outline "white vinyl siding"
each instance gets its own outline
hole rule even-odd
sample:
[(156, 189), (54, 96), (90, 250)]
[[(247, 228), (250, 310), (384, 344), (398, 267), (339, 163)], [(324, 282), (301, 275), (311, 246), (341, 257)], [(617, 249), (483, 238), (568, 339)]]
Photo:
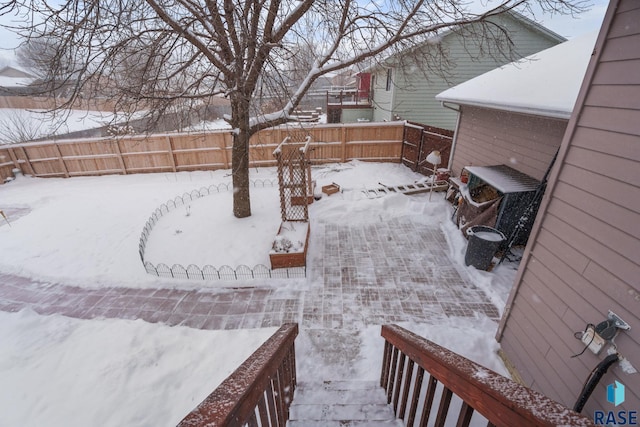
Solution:
[(394, 91), (393, 76), (392, 78), (390, 90), (386, 90), (387, 76), (387, 69), (378, 69), (374, 74), (373, 89), (374, 93), (373, 106), (373, 121), (377, 122), (386, 121), (392, 121), (392, 103)]

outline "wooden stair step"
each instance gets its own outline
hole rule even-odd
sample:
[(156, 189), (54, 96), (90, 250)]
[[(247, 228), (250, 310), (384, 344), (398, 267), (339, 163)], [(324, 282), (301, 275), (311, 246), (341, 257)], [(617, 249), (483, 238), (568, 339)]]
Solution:
[(386, 404), (292, 404), (290, 411), (290, 420), (308, 420), (317, 421), (326, 420), (341, 421), (364, 420), (380, 421), (396, 419), (392, 407)]
[(373, 427), (384, 426), (402, 426), (401, 420), (396, 420), (392, 407), (386, 403), (386, 394), (376, 381), (340, 381), (306, 382), (299, 382), (290, 408), (290, 419), (286, 426), (293, 427), (303, 426), (308, 427), (321, 426), (325, 427), (342, 426), (351, 427), (369, 426)]
[(286, 425), (288, 427), (403, 427), (403, 423), (399, 420), (387, 420), (383, 421), (365, 420), (323, 420), (319, 421), (307, 420), (289, 420)]

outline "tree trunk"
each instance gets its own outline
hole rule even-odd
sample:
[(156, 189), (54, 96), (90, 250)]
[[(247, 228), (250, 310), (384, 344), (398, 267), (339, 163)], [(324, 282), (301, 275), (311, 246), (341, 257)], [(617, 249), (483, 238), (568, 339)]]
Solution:
[(249, 127), (249, 103), (244, 97), (239, 96), (231, 98), (232, 108), (232, 118), (231, 123), (234, 128), (234, 134), (232, 152), (232, 172), (233, 194), (233, 212), (235, 217), (242, 218), (251, 216), (250, 192), (249, 179), (249, 142), (250, 136)]

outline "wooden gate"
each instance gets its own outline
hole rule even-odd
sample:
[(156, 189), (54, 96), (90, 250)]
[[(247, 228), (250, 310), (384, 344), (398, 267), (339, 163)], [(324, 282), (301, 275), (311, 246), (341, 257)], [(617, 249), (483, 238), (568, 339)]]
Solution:
[(429, 164), (425, 161), (426, 157), (434, 150), (440, 151), (441, 157), (443, 162), (438, 168), (449, 168), (448, 164), (454, 132), (449, 130), (421, 124), (413, 122), (407, 122), (404, 129), (404, 133), (401, 158), (403, 164), (415, 171), (428, 176), (432, 174), (433, 165)]

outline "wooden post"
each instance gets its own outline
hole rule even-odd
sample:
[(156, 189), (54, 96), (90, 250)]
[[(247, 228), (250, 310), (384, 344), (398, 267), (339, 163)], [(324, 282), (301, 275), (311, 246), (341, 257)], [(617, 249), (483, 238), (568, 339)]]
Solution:
[(63, 169), (65, 177), (68, 178), (70, 176), (66, 165), (63, 158), (61, 151), (58, 144), (56, 142), (54, 145), (58, 153), (58, 156), (59, 162)]
[(122, 172), (125, 176), (127, 174), (126, 165), (125, 165), (121, 150), (119, 144), (119, 140), (117, 137), (114, 142), (116, 153), (118, 156), (118, 158)]
[(342, 123), (341, 130), (341, 151), (342, 149), (341, 158), (341, 162), (346, 162), (347, 154), (346, 156), (347, 146), (346, 127)]
[(403, 126), (402, 139), (401, 144), (400, 163), (403, 164), (405, 144), (406, 138), (407, 129), (406, 124), (404, 125)]
[(230, 169), (229, 158), (228, 159), (227, 146), (227, 137), (232, 135), (230, 134), (232, 133), (222, 133), (222, 138), (220, 138), (220, 146), (222, 150), (224, 160), (225, 168), (226, 169)]
[(420, 168), (420, 164), (423, 152), (424, 144), (424, 139), (425, 133), (423, 128), (420, 132), (420, 140), (417, 152), (417, 156), (415, 168), (414, 170), (416, 171)]
[(24, 147), (20, 147), (23, 153), (24, 157), (29, 173), (33, 176), (37, 176), (33, 167), (33, 166), (30, 161), (29, 157)]
[(174, 154), (172, 149), (172, 145), (171, 141), (170, 136), (167, 135), (165, 138), (167, 143), (169, 159), (170, 159), (170, 164), (174, 173), (175, 172), (177, 171), (176, 166), (176, 164)]
[(280, 126), (276, 128), (277, 132), (277, 135), (274, 131), (272, 134), (273, 135), (275, 134), (275, 139), (273, 140), (274, 137), (272, 136), (272, 142), (276, 144), (276, 145), (283, 141), (288, 135), (283, 135), (283, 130)]
[(20, 168), (20, 164), (17, 157), (14, 152), (12, 147), (8, 147), (8, 152), (12, 162), (13, 162), (15, 168)]

